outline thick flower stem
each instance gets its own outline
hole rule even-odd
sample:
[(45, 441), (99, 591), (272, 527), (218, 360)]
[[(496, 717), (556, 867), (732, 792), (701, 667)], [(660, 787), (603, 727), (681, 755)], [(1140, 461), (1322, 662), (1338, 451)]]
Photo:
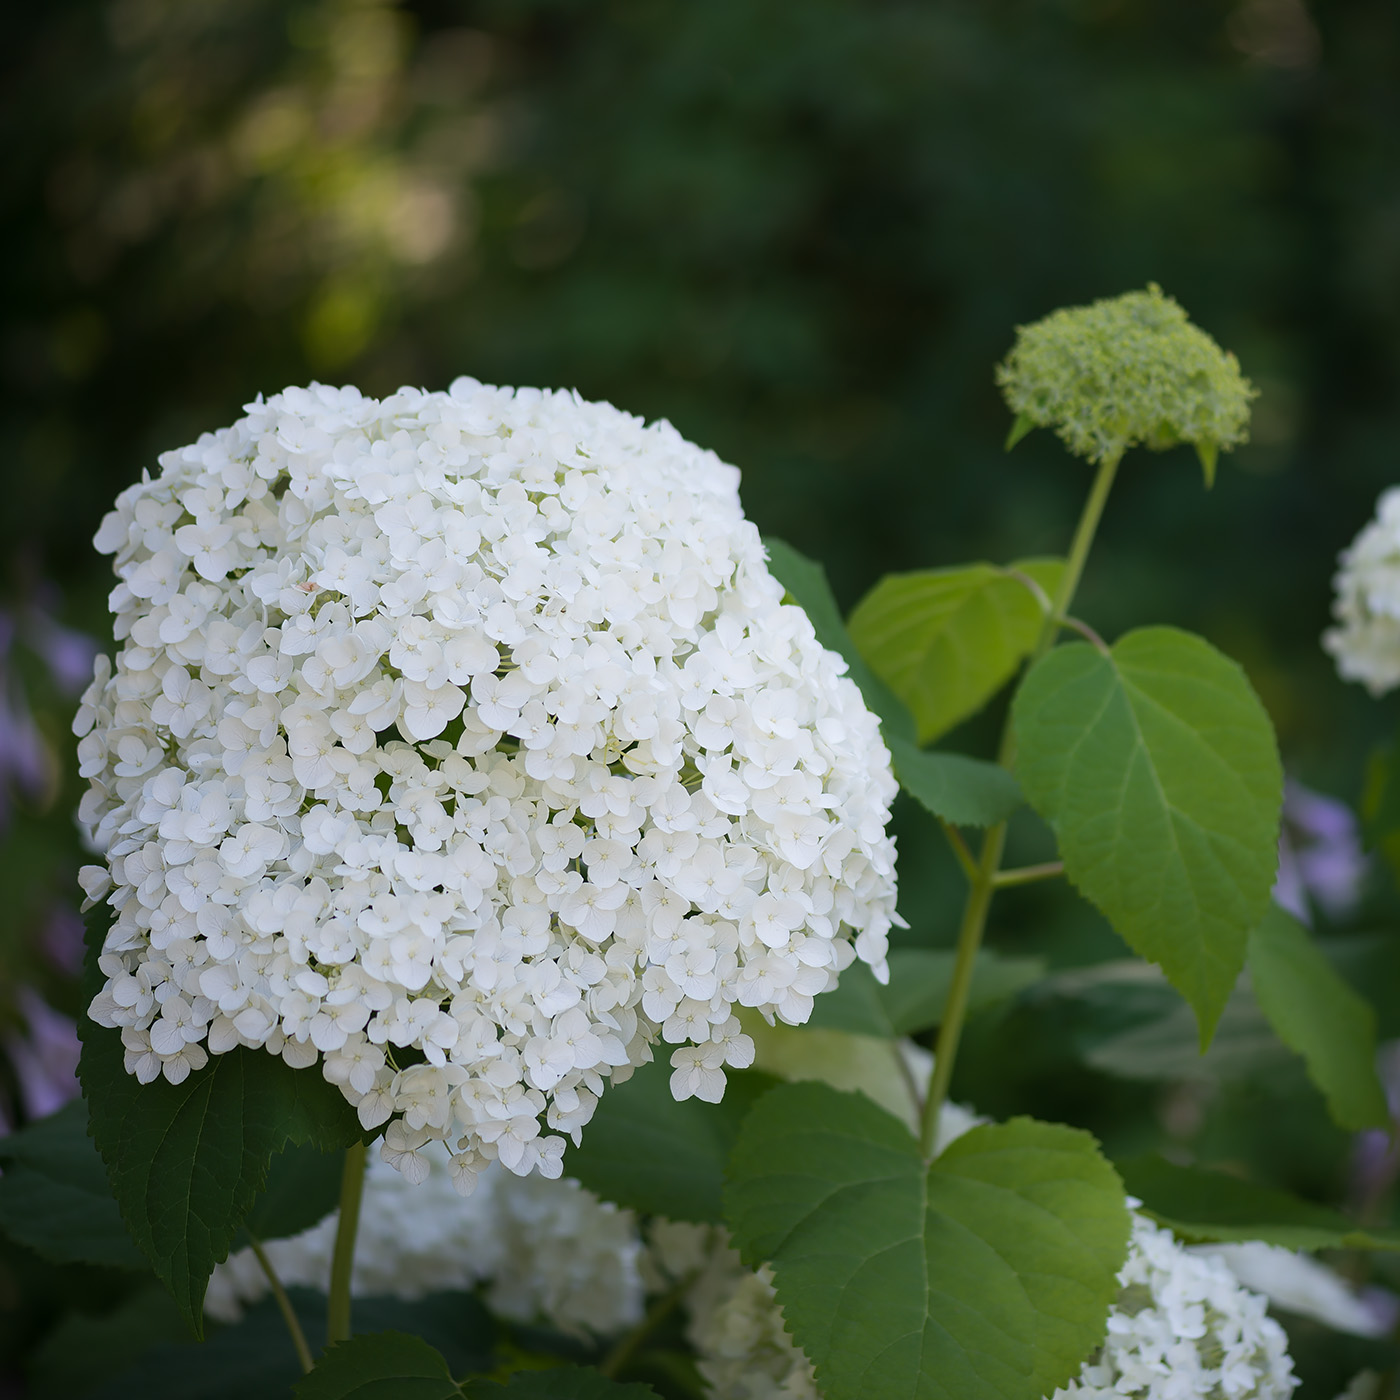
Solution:
[[(1004, 822), (986, 831), (975, 870), (968, 873), (970, 884), (959, 931), (954, 970), (935, 1047), (935, 1060), (920, 1122), (920, 1148), (927, 1161), (934, 1157), (939, 1118), (948, 1092), (965, 1019), (976, 960), (984, 934), (992, 897), (998, 887), (1059, 874), (1058, 862), (1001, 875), (1000, 867), (1008, 825)], [(1051, 647), (1072, 602), (1122, 454), (1107, 456), (1101, 463), (1077, 525), (1065, 569), (1027, 666), (1033, 666)], [(997, 760), (1009, 770), (1014, 759), (1014, 736), (1008, 715)]]
[(284, 1288), (260, 1242), (251, 1238), (250, 1245), (255, 1257), (263, 1271), (292, 1340), (303, 1373), (309, 1373), (313, 1368), (314, 1363), (311, 1352), (299, 1320)]
[(366, 1146), (361, 1142), (347, 1148), (342, 1179), (338, 1225), (332, 1260), (327, 1321), (327, 1346), (350, 1339), (351, 1334), (351, 1281), (356, 1240), (366, 1167)]

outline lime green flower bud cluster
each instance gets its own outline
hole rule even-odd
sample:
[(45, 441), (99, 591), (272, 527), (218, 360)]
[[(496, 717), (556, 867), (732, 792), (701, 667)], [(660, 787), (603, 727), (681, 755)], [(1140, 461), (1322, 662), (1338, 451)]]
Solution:
[(1218, 452), (1246, 440), (1250, 401), (1258, 392), (1241, 374), (1236, 359), (1190, 321), (1182, 307), (1153, 283), (1145, 290), (1058, 311), (1031, 325), (1019, 328), (1014, 347), (995, 375), (1016, 418), (1008, 446), (1036, 426), (1053, 427), (1071, 451), (1096, 463), (1119, 455), (1135, 444), (1158, 450), (1189, 442), (1197, 448), (1210, 485)]

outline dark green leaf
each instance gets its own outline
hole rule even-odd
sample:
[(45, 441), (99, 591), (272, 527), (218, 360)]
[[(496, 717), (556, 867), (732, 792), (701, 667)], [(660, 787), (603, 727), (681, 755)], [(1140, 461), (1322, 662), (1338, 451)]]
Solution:
[(896, 695), (870, 668), (852, 640), (842, 619), (822, 566), (779, 539), (767, 536), (763, 542), (768, 551), (770, 571), (811, 619), (818, 641), (847, 660), (850, 675), (862, 692), (867, 706), (880, 717), (886, 742), (893, 738), (914, 739), (914, 721)]
[[(927, 744), (979, 710), (1009, 681), (1040, 635), (1044, 615), (1039, 601), (1025, 583), (992, 564), (886, 575), (856, 607), (849, 620), (850, 635), (873, 671), (913, 713), (919, 744)], [(1026, 559), (1008, 566), (1032, 579), (1047, 596), (1055, 592), (1064, 566), (1059, 559)]]
[(1197, 637), (1167, 627), (1127, 633), (1107, 655), (1081, 642), (1055, 648), (1030, 671), (1013, 704), (1018, 775), (1029, 802), (1054, 828), (1068, 875), (1138, 953), (1158, 963), (1196, 1011), (1205, 1045), (1242, 968), (1249, 932), (1266, 912), (1276, 867), (1282, 772), (1270, 721), (1240, 668)]
[(755, 1099), (774, 1086), (773, 1078), (753, 1071), (730, 1072), (724, 1099), (717, 1105), (692, 1098), (678, 1103), (669, 1092), (670, 1069), (663, 1061), (655, 1061), (638, 1069), (625, 1083), (608, 1088), (583, 1135), (582, 1145), (565, 1150), (564, 1171), (604, 1199), (646, 1213), (700, 1223), (718, 1223), (722, 1218), (722, 1184), (725, 1163), (739, 1127)]
[(215, 1263), (224, 1258), (265, 1182), (272, 1155), (289, 1141), (312, 1142), (327, 1150), (359, 1139), (362, 1133), (355, 1113), (315, 1067), (297, 1072), (268, 1052), (241, 1048), (216, 1056), (177, 1087), (162, 1080), (143, 1085), (125, 1071), (119, 1035), (88, 1023), (83, 1030), (84, 1044), (80, 1070), (91, 1118), (91, 1131), (108, 1169), (108, 1177), (130, 1232), (199, 1335), (204, 1290)]
[(1181, 1167), (1154, 1155), (1116, 1163), (1128, 1191), (1141, 1200), (1145, 1211), (1187, 1239), (1229, 1241), (1260, 1240), (1292, 1249), (1314, 1250), (1337, 1248), (1400, 1250), (1400, 1229), (1365, 1230), (1339, 1212), (1301, 1200), (1283, 1191), (1262, 1187), (1225, 1173), (1197, 1167)]
[(57, 1263), (81, 1262), (144, 1271), (147, 1262), (131, 1240), (108, 1183), (103, 1164), (87, 1132), (87, 1106), (80, 1100), (0, 1141), (0, 1231)]
[(470, 1381), (465, 1388), (466, 1400), (656, 1400), (656, 1392), (648, 1385), (636, 1382), (620, 1383), (611, 1380), (592, 1368), (568, 1366), (516, 1371), (503, 1383), (484, 1380)]
[(1004, 821), (1024, 800), (1014, 776), (1001, 766), (955, 753), (925, 752), (899, 737), (886, 737), (892, 755), (895, 774), (903, 788), (931, 814), (955, 825), (985, 827)]
[(1370, 1004), (1345, 983), (1303, 926), (1275, 904), (1250, 936), (1248, 958), (1251, 983), (1256, 1000), (1283, 1042), (1303, 1057), (1310, 1078), (1324, 1094), (1334, 1121), (1346, 1129), (1390, 1126), (1390, 1112), (1375, 1069), (1376, 1017)]
[[(1329, 937), (1323, 946), (1324, 952), (1351, 987), (1368, 994), (1379, 988), (1400, 988), (1400, 932), (1388, 930)], [(1382, 996), (1376, 1005), (1378, 1040), (1388, 1040), (1400, 1036), (1400, 996)]]
[(310, 1144), (289, 1144), (271, 1158), (265, 1185), (244, 1221), (233, 1248), (242, 1248), (250, 1238), (263, 1241), (292, 1236), (312, 1227), (334, 1210), (338, 1203), (344, 1159), (340, 1152), (326, 1152)]
[(296, 1400), (455, 1400), (461, 1393), (442, 1354), (420, 1338), (396, 1331), (358, 1335), (325, 1350), (312, 1372), (301, 1380), (295, 1390)]
[(732, 1155), (725, 1201), (729, 1225), (748, 1265), (771, 1262), (788, 1329), (814, 1363), (825, 1400), (876, 1400), (917, 1395), (923, 1400), (1037, 1400), (1068, 1380), (1102, 1338), (1128, 1241), (1129, 1218), (1118, 1178), (1085, 1132), (1025, 1119), (972, 1129), (927, 1167), (905, 1127), (860, 1095), (843, 1094), (819, 1084), (794, 1084), (776, 1089), (747, 1117)]
[[(250, 1309), (237, 1325), (211, 1327), (207, 1341), (165, 1342), (148, 1350), (133, 1367), (102, 1385), (90, 1400), (292, 1400), (293, 1387), (302, 1373), (296, 1353), (276, 1304), (269, 1297)], [(292, 1301), (314, 1355), (323, 1335), (324, 1300), (304, 1290), (292, 1290)]]
[[(855, 963), (841, 974), (839, 987), (816, 998), (808, 1027), (890, 1038), (914, 1034), (940, 1024), (956, 959), (954, 951), (900, 948), (889, 953), (890, 982), (882, 987), (865, 964)], [(1005, 957), (985, 949), (978, 953), (968, 1005), (971, 1012), (1014, 995), (1039, 979), (1045, 970), (1041, 958)]]

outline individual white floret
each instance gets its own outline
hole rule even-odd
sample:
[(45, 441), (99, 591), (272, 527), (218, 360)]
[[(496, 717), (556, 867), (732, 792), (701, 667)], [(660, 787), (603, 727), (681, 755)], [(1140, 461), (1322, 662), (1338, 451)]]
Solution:
[(894, 904), (894, 848), (884, 829), (895, 786), (876, 720), (802, 611), (787, 604), (737, 498), (738, 473), (674, 432), (569, 394), (493, 388), (461, 379), (445, 394), (404, 390), (382, 401), (319, 385), (253, 403), (239, 423), (161, 458), (161, 472), (123, 492), (96, 541), (115, 556), (116, 666), (101, 661), (75, 724), (88, 791), (80, 813), (111, 872), (85, 872), (84, 887), (116, 912), (100, 964), (107, 981), (90, 1014), (122, 1032), (130, 1073), (177, 1080), (234, 1046), (260, 1047), (337, 1084), (368, 1127), (394, 1120), (383, 1151), (407, 1171), (428, 1141), (453, 1145), (464, 1190), (483, 1161), (557, 1175), (566, 1137), (578, 1137), (605, 1086), (669, 1044), (675, 1094), (718, 1098), (725, 1070), (753, 1060), (736, 1008), (797, 1025), (857, 956), (882, 976)]
[[(482, 1288), (485, 1301), (496, 1314), (522, 1322), (542, 1321), (562, 1330), (610, 1335), (638, 1322), (643, 1312), (642, 1247), (634, 1216), (599, 1200), (575, 1181), (513, 1176), (494, 1164), (481, 1171), (475, 1191), (466, 1200), (454, 1189), (450, 1158), (436, 1143), (416, 1156), (424, 1174), (417, 1184), (381, 1160), (369, 1164), (356, 1247), (352, 1292), (361, 1297), (390, 1296), (412, 1300), (437, 1291)], [(338, 1211), (299, 1236), (265, 1243), (264, 1248), (281, 1282), (324, 1290), (328, 1284)], [(251, 1250), (242, 1250), (214, 1269), (205, 1310), (220, 1321), (237, 1321), (244, 1307), (268, 1293), (268, 1281)]]
[(1390, 488), (1379, 497), (1376, 518), (1362, 529), (1350, 546), (1342, 552), (1334, 582), (1333, 613), (1338, 625), (1324, 633), (1323, 644), (1336, 660), (1339, 673), (1344, 679), (1362, 681), (1375, 697), (1400, 685), (1400, 488)]

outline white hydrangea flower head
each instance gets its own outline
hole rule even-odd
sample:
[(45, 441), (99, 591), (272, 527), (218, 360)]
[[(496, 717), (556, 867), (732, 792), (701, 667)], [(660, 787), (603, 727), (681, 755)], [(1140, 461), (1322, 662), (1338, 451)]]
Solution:
[[(433, 1292), (482, 1287), (484, 1300), (496, 1314), (521, 1322), (542, 1321), (567, 1332), (611, 1335), (637, 1323), (644, 1312), (643, 1245), (632, 1213), (599, 1200), (573, 1180), (515, 1176), (494, 1163), (480, 1175), (478, 1188), (466, 1200), (456, 1191), (447, 1150), (436, 1144), (421, 1154), (429, 1169), (419, 1185), (380, 1160), (369, 1162), (352, 1278), (353, 1295), (414, 1300)], [(318, 1225), (295, 1237), (266, 1242), (263, 1247), (281, 1283), (326, 1290), (339, 1215), (335, 1211)], [(268, 1294), (268, 1279), (250, 1248), (214, 1268), (204, 1310), (221, 1321), (238, 1321), (245, 1306)]]
[(160, 459), (161, 473), (124, 491), (95, 541), (115, 558), (116, 667), (102, 659), (75, 724), (87, 792), (80, 815), (111, 869), (84, 872), (89, 897), (109, 897), (116, 915), (99, 963), (107, 981), (89, 1014), (122, 1033), (130, 1073), (179, 1082), (212, 1053), (257, 1046), (337, 1083), (368, 1128), (389, 1122), (382, 1152), (412, 1176), (428, 1141), (448, 1141), (463, 1191), (486, 1162), (558, 1176), (566, 1135), (578, 1137), (609, 1077), (622, 1078), (668, 1043), (676, 1096), (721, 1097), (724, 1067), (751, 1061), (736, 1006), (796, 1025), (856, 956), (882, 976), (895, 899), (894, 847), (884, 828), (896, 787), (876, 720), (800, 609), (786, 604), (738, 500), (738, 473), (673, 430), (564, 393), (499, 389), (461, 378), (444, 394), (405, 389), (381, 401), (316, 384), (249, 405), (246, 418)]
[(1188, 1253), (1168, 1232), (1135, 1211), (1128, 1259), (1117, 1277), (1124, 1290), (1109, 1314), (1107, 1339), (1097, 1356), (1085, 1364), (1077, 1381), (1055, 1392), (1054, 1400), (1118, 1400), (1127, 1395), (1149, 1400), (1288, 1400), (1297, 1384), (1282, 1327), (1266, 1314), (1267, 1300), (1245, 1288), (1217, 1256)]
[(1323, 635), (1323, 645), (1336, 661), (1341, 678), (1363, 682), (1373, 696), (1379, 696), (1400, 685), (1400, 488), (1389, 488), (1378, 500), (1376, 518), (1366, 525), (1339, 558), (1340, 567), (1334, 579), (1335, 597), (1332, 610), (1338, 624)]

